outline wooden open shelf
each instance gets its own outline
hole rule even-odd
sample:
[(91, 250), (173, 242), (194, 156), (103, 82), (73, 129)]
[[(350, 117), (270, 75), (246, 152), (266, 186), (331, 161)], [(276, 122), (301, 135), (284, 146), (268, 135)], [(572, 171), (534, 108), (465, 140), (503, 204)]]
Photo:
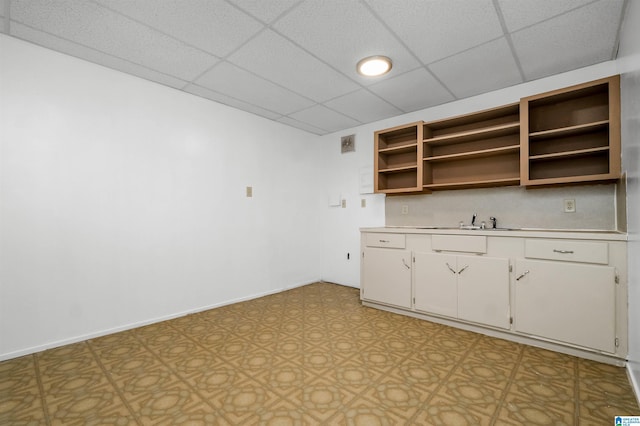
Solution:
[(608, 78), (526, 98), (521, 99), (521, 156), (522, 184), (528, 186), (585, 182), (598, 180), (607, 181), (618, 179), (620, 175), (620, 97), (619, 75)]
[(423, 122), (419, 122), (374, 132), (374, 142), (376, 155), (374, 161), (374, 182), (375, 192), (388, 193), (394, 193), (424, 191), (421, 184), (422, 168), (422, 138)]
[(432, 190), (511, 185), (519, 185), (519, 153), (520, 149), (519, 104), (511, 104), (506, 106), (429, 123), (424, 124), (423, 157), (423, 188)]
[(518, 185), (528, 186), (614, 181), (620, 178), (620, 77), (615, 76), (521, 99), (518, 103), (432, 122), (417, 122), (375, 132), (374, 191), (390, 194), (431, 192), (437, 190)]

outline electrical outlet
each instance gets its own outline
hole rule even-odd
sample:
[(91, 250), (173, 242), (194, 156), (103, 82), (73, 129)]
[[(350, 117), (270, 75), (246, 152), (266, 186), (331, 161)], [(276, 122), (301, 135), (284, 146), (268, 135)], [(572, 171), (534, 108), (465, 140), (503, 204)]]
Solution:
[(362, 198), (364, 199), (361, 199), (361, 207), (364, 208), (366, 207), (366, 199)]
[(247, 186), (246, 189), (246, 196), (247, 198), (251, 198), (253, 194), (252, 192), (252, 188), (251, 186)]
[(341, 206), (342, 208), (346, 208), (347, 203), (346, 199), (342, 199), (341, 202)]
[(403, 215), (407, 215), (409, 212), (409, 206), (407, 205), (402, 205), (401, 210), (401, 214)]
[(568, 213), (572, 213), (576, 212), (576, 204), (575, 199), (565, 199), (564, 202), (564, 212)]

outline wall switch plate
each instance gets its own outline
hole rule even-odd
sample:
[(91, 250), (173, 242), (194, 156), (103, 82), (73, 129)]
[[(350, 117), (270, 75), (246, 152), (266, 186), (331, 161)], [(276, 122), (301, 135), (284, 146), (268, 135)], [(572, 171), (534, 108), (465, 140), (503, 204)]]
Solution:
[(409, 206), (407, 205), (402, 205), (401, 210), (401, 214), (403, 215), (407, 215), (409, 212)]
[(361, 199), (361, 207), (364, 208), (366, 207), (366, 199), (362, 198), (364, 199)]
[(564, 212), (571, 213), (577, 212), (576, 211), (576, 204), (575, 199), (565, 199), (564, 202)]
[(341, 206), (342, 208), (346, 208), (346, 203), (347, 205), (346, 199), (342, 199), (341, 202)]
[(252, 188), (251, 186), (247, 186), (246, 189), (246, 196), (247, 198), (251, 198), (252, 196)]

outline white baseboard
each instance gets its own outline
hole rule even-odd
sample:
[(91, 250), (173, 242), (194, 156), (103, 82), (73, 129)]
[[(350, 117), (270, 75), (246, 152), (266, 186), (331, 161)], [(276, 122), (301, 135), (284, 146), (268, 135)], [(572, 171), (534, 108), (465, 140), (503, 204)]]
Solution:
[(305, 282), (295, 283), (289, 286), (263, 292), (253, 294), (246, 296), (196, 308), (176, 313), (128, 324), (121, 326), (76, 336), (61, 340), (50, 342), (8, 353), (0, 354), (0, 361), (3, 361), (58, 347), (108, 335), (172, 319), (212, 309), (258, 298), (282, 292), (293, 288), (300, 287), (318, 282), (320, 280), (316, 280), (309, 282)]
[(640, 363), (631, 361), (627, 361), (627, 372), (630, 382), (635, 394), (636, 399), (638, 402), (639, 407), (640, 405)]

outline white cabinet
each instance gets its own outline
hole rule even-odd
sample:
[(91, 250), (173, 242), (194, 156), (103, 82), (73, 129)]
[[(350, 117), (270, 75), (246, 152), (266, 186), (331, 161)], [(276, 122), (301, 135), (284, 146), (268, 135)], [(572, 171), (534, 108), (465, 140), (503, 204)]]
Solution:
[(608, 266), (538, 260), (518, 259), (516, 263), (515, 308), (515, 331), (612, 353), (616, 352), (616, 300), (615, 267)]
[(411, 308), (411, 254), (410, 250), (369, 247), (363, 249), (362, 268), (362, 299), (407, 308)]
[(416, 310), (506, 329), (510, 328), (509, 309), (509, 259), (501, 258), (425, 253), (414, 253), (414, 306)]

